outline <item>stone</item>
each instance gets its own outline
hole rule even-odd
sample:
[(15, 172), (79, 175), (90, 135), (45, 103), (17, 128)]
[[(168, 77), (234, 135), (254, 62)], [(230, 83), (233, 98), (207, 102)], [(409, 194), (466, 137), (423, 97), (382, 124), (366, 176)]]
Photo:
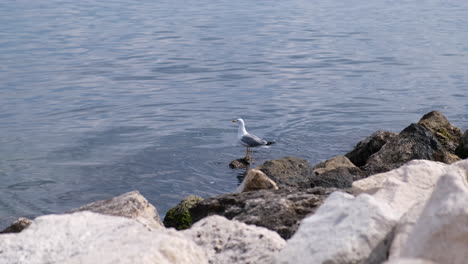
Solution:
[(5, 234), (0, 236), (0, 263), (32, 264), (53, 263), (67, 263), (71, 264), (86, 263), (115, 264), (125, 264), (132, 263), (149, 264), (208, 263), (205, 251), (185, 236), (172, 229), (160, 229), (152, 231), (136, 221), (131, 219), (87, 212), (78, 212), (73, 214), (55, 215), (49, 215), (36, 218), (31, 226), (20, 233), (14, 234)]
[(66, 213), (70, 213), (84, 211), (89, 211), (102, 214), (116, 216), (121, 216), (136, 220), (149, 228), (155, 229), (164, 228), (156, 208), (151, 204), (137, 191), (132, 191), (110, 199), (108, 200), (103, 200), (94, 202), (69, 211)]
[(32, 221), (26, 218), (19, 218), (8, 227), (1, 231), (0, 230), (0, 234), (11, 233), (18, 233), (25, 229), (31, 225)]
[(249, 167), (251, 163), (250, 160), (249, 160), (245, 158), (240, 158), (242, 159), (237, 159), (230, 162), (229, 167), (232, 169), (244, 169)]
[(225, 194), (203, 200), (190, 210), (191, 215), (194, 222), (211, 215), (219, 215), (248, 224), (252, 224), (264, 227), (277, 232), (282, 238), (287, 239), (291, 237), (297, 229), (299, 222), (307, 215), (313, 213), (316, 209), (329, 194), (338, 189), (330, 188), (312, 188), (301, 190), (290, 187), (286, 187), (276, 191), (270, 190), (261, 190), (253, 192), (248, 192), (229, 194)]
[(379, 151), (382, 147), (384, 145), (389, 141), (395, 138), (399, 134), (395, 133), (386, 131), (377, 131), (370, 136), (363, 140), (358, 143), (353, 150), (345, 155), (352, 163), (359, 167), (364, 166), (367, 162), (368, 158), (373, 154)]
[(183, 230), (191, 227), (192, 223), (192, 219), (190, 214), (189, 209), (195, 206), (199, 202), (203, 200), (203, 198), (195, 195), (190, 195), (182, 200), (178, 205), (171, 209), (167, 212), (163, 221), (165, 227), (172, 227), (178, 230)]
[(336, 156), (336, 157), (320, 163), (316, 165), (312, 168), (313, 175), (311, 178), (310, 183), (311, 187), (323, 187), (346, 188), (350, 188), (353, 181), (361, 178), (364, 176), (364, 172), (354, 165), (347, 157), (343, 156)]
[(362, 194), (356, 197), (345, 193), (333, 192), (313, 215), (309, 216), (302, 221), (298, 230), (288, 242), (285, 248), (278, 255), (275, 263), (279, 264), (288, 263), (300, 264), (305, 263), (325, 263), (329, 264), (340, 263), (380, 263), (386, 260), (392, 237), (392, 231), (398, 219), (384, 202), (378, 200), (367, 194)]
[(272, 263), (276, 253), (284, 247), (286, 243), (277, 233), (264, 228), (246, 224), (236, 221), (232, 221), (220, 216), (215, 215), (203, 219), (195, 224), (188, 230), (184, 231), (184, 234), (194, 241), (197, 245), (206, 250), (209, 263), (214, 264), (237, 263), (237, 264), (260, 263)]
[(468, 204), (468, 182), (467, 184), (468, 171), (459, 167), (454, 166), (453, 170), (442, 176), (439, 180), (430, 198), (425, 205), (424, 208), (414, 226), (409, 234), (406, 242), (402, 248), (400, 257), (418, 258), (422, 258), (441, 263), (462, 264), (466, 263), (468, 256), (468, 252), (467, 248), (468, 242), (468, 210), (466, 205)]
[(463, 135), (463, 136), (459, 145), (456, 149), (455, 152), (460, 158), (464, 159), (468, 158), (468, 131), (467, 129)]
[(422, 117), (418, 122), (418, 124), (422, 125), (432, 131), (432, 132), (436, 137), (437, 139), (448, 152), (453, 153), (457, 147), (460, 143), (462, 135), (461, 130), (451, 124), (444, 115), (437, 111), (432, 111)]
[(421, 202), (425, 202), (430, 196), (436, 184), (440, 177), (449, 171), (451, 166), (443, 163), (425, 160), (412, 160), (400, 168), (387, 172), (371, 176), (365, 179), (353, 182), (353, 193), (357, 194), (365, 192), (372, 195), (376, 198), (386, 202), (396, 213), (400, 217), (416, 204)]
[(388, 261), (384, 262), (384, 264), (438, 264), (435, 262), (420, 258), (395, 258), (397, 259), (392, 259)]
[(247, 173), (244, 179), (236, 191), (238, 192), (242, 192), (255, 191), (263, 189), (270, 189), (277, 190), (279, 189), (275, 182), (270, 179), (266, 174), (259, 170), (254, 169), (250, 169)]
[(287, 187), (306, 188), (310, 188), (310, 180), (313, 175), (310, 164), (306, 160), (294, 157), (287, 157), (280, 159), (267, 161), (263, 164), (255, 168), (263, 172), (272, 180), (277, 184), (279, 188)]
[(398, 223), (395, 228), (394, 237), (390, 250), (389, 259), (391, 260), (400, 256), (402, 248), (404, 247), (410, 232), (414, 226), (422, 211), (424, 207), (426, 201), (423, 201), (416, 204), (407, 211), (400, 219)]
[(453, 155), (449, 155), (448, 153), (429, 129), (422, 125), (416, 124), (412, 124), (404, 129), (399, 135), (388, 142), (377, 152), (370, 156), (366, 165), (362, 168), (370, 174), (374, 174), (391, 170), (399, 167), (411, 160), (420, 159), (438, 161), (446, 163), (450, 163), (455, 161)]

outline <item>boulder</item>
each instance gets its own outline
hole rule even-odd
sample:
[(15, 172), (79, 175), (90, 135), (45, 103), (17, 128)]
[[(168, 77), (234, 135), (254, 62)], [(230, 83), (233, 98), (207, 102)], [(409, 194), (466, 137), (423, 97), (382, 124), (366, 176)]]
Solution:
[(420, 258), (397, 258), (395, 259), (394, 259), (384, 262), (384, 264), (438, 264), (435, 262)]
[(0, 234), (9, 233), (18, 233), (25, 229), (31, 225), (32, 221), (26, 218), (19, 218), (8, 227), (1, 231), (0, 230)]
[(468, 252), (467, 248), (468, 242), (468, 212), (467, 208), (468, 200), (468, 182), (467, 184), (468, 171), (459, 167), (449, 172), (440, 178), (430, 198), (424, 207), (422, 212), (408, 236), (407, 240), (401, 251), (400, 257), (422, 258), (441, 263), (462, 264), (466, 263), (468, 256)]
[(264, 227), (277, 232), (282, 237), (286, 239), (290, 238), (297, 228), (300, 221), (307, 215), (313, 213), (316, 209), (329, 194), (338, 189), (330, 188), (313, 188), (301, 190), (289, 187), (275, 191), (271, 190), (261, 190), (253, 192), (247, 192), (221, 195), (203, 200), (190, 210), (191, 215), (194, 222), (208, 216), (217, 214), (233, 220)]
[(407, 211), (400, 219), (398, 223), (395, 228), (394, 237), (390, 250), (389, 259), (391, 260), (395, 258), (399, 258), (401, 251), (405, 245), (409, 234), (414, 226), (422, 211), (424, 207), (426, 201), (423, 201), (416, 204)]
[(240, 158), (242, 159), (237, 159), (230, 162), (229, 167), (232, 169), (244, 169), (249, 167), (251, 163), (251, 161), (245, 158)]
[(371, 176), (365, 179), (353, 182), (353, 193), (358, 194), (364, 192), (372, 195), (376, 198), (386, 202), (396, 213), (400, 217), (416, 204), (427, 200), (431, 194), (433, 189), (439, 178), (443, 175), (450, 169), (450, 165), (438, 162), (423, 160), (412, 160), (400, 168), (387, 172)]
[(189, 209), (195, 206), (199, 202), (203, 200), (203, 198), (194, 195), (190, 195), (182, 200), (178, 205), (170, 209), (166, 214), (163, 222), (165, 227), (172, 227), (178, 230), (189, 229), (192, 224), (192, 219), (190, 214)]
[(417, 123), (427, 128), (435, 135), (437, 139), (448, 152), (454, 153), (461, 140), (462, 134), (460, 129), (450, 124), (446, 117), (437, 111), (432, 111), (421, 118)]
[(306, 263), (325, 263), (329, 264), (338, 263), (380, 263), (386, 260), (392, 237), (392, 230), (396, 224), (397, 218), (386, 204), (366, 194), (362, 194), (355, 198), (351, 195), (339, 192), (333, 192), (325, 201), (315, 214), (304, 219), (298, 230), (288, 242), (286, 246), (278, 255), (275, 263), (293, 263), (297, 264)]
[(352, 163), (359, 167), (364, 166), (367, 162), (368, 158), (373, 154), (379, 151), (383, 145), (384, 145), (389, 141), (395, 138), (399, 134), (395, 133), (386, 131), (377, 131), (370, 136), (363, 140), (358, 143), (353, 150), (345, 155)]
[(258, 190), (265, 189), (269, 189), (278, 190), (279, 189), (275, 182), (270, 179), (266, 174), (259, 170), (255, 169), (250, 169), (247, 173), (239, 187), (237, 188), (237, 192), (257, 191)]
[(350, 188), (353, 181), (362, 178), (364, 174), (364, 172), (354, 165), (347, 157), (343, 156), (336, 156), (336, 157), (320, 163), (316, 165), (312, 168), (313, 175), (310, 180), (311, 187), (319, 187)]
[(377, 152), (370, 156), (366, 164), (363, 168), (366, 171), (370, 174), (374, 174), (391, 170), (399, 167), (411, 160), (418, 159), (432, 160), (447, 163), (451, 163), (457, 160), (454, 155), (449, 154), (429, 129), (422, 125), (416, 124), (412, 124), (406, 128), (396, 137), (390, 140)]
[(287, 187), (310, 188), (310, 181), (313, 174), (311, 170), (311, 166), (309, 164), (306, 160), (294, 157), (287, 157), (280, 159), (267, 161), (263, 164), (255, 168), (263, 172), (272, 180), (277, 184), (279, 188)]
[(149, 228), (156, 229), (163, 228), (163, 226), (156, 208), (151, 204), (137, 191), (132, 191), (110, 199), (106, 200), (97, 201), (67, 212), (67, 213), (71, 213), (83, 211), (89, 211), (102, 214), (116, 216), (121, 216), (136, 220)]
[(172, 229), (159, 229), (151, 232), (141, 224), (131, 219), (87, 212), (78, 212), (78, 213), (59, 215), (49, 215), (36, 218), (31, 226), (20, 233), (14, 234), (5, 234), (0, 236), (0, 263), (34, 264), (51, 263), (68, 263), (73, 264), (84, 263), (119, 264), (135, 263), (146, 264), (208, 263), (205, 251), (185, 236)]
[(464, 159), (468, 158), (468, 129), (463, 135), (463, 136), (460, 143), (455, 152), (460, 158)]
[(184, 231), (185, 236), (186, 235), (207, 252), (209, 263), (214, 264), (236, 263), (240, 264), (257, 263), (272, 263), (275, 254), (285, 246), (286, 242), (276, 233), (264, 228), (246, 224), (236, 221), (232, 221), (220, 216), (211, 216), (201, 220), (195, 224), (188, 230)]

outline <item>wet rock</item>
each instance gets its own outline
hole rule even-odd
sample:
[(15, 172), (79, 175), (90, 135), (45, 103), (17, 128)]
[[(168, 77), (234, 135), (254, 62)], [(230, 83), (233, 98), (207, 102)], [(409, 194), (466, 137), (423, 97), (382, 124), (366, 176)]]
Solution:
[(242, 192), (255, 191), (263, 189), (270, 189), (277, 190), (279, 189), (275, 182), (273, 181), (267, 176), (262, 171), (254, 169), (250, 169), (247, 173), (244, 179), (239, 187), (238, 186), (237, 192)]
[(279, 188), (288, 187), (309, 188), (311, 179), (313, 175), (310, 164), (306, 160), (294, 157), (286, 157), (281, 159), (267, 161), (263, 164), (255, 168), (262, 171), (272, 180), (277, 184)]
[(374, 174), (391, 170), (399, 167), (411, 160), (416, 159), (421, 159), (437, 161), (448, 163), (454, 162), (453, 158), (445, 149), (430, 130), (424, 126), (417, 124), (412, 124), (404, 129), (399, 135), (388, 142), (376, 153), (370, 156), (366, 165), (362, 168), (370, 174)]
[(335, 192), (330, 195), (314, 215), (309, 216), (302, 221), (298, 230), (279, 254), (275, 263), (293, 263), (297, 264), (308, 263), (325, 263), (330, 264), (337, 263), (380, 263), (386, 260), (392, 237), (392, 231), (396, 223), (397, 218), (386, 204), (366, 194), (362, 194), (355, 198), (351, 195), (345, 193)]
[(462, 134), (460, 129), (450, 124), (446, 117), (437, 111), (432, 111), (421, 118), (417, 123), (427, 128), (434, 134), (437, 139), (448, 152), (454, 153), (461, 140)]
[(310, 180), (311, 187), (319, 187), (350, 188), (353, 181), (361, 178), (364, 176), (364, 172), (354, 165), (347, 157), (343, 156), (338, 156), (328, 160), (320, 163), (316, 165), (312, 168), (313, 175)]
[(192, 219), (190, 214), (189, 209), (195, 206), (199, 202), (203, 200), (203, 198), (195, 195), (191, 195), (182, 200), (176, 207), (172, 208), (167, 212), (163, 222), (166, 228), (172, 227), (178, 230), (188, 229), (193, 224)]
[(455, 152), (460, 158), (464, 159), (468, 158), (468, 129), (463, 135), (463, 136), (460, 143)]
[(377, 131), (370, 136), (363, 140), (358, 143), (353, 150), (345, 155), (352, 163), (359, 167), (361, 167), (365, 165), (369, 157), (373, 154), (379, 151), (382, 147), (384, 145), (390, 140), (395, 138), (399, 134), (395, 133), (386, 131)]
[(0, 263), (36, 264), (51, 263), (90, 263), (113, 264), (125, 264), (130, 263), (151, 264), (208, 263), (204, 250), (197, 245), (190, 239), (172, 229), (160, 229), (152, 231), (134, 220), (122, 217), (118, 217), (87, 212), (78, 212), (78, 213), (59, 215), (49, 215), (36, 218), (31, 226), (19, 234), (5, 234), (0, 236)]
[(97, 201), (67, 212), (70, 213), (84, 211), (89, 211), (102, 214), (116, 216), (121, 216), (136, 220), (149, 228), (156, 229), (162, 228), (163, 226), (156, 208), (152, 205), (137, 191), (131, 191), (133, 192), (126, 193), (108, 200)]
[(215, 264), (236, 263), (242, 264), (253, 263), (272, 263), (275, 254), (285, 246), (286, 242), (276, 233), (265, 228), (249, 225), (236, 221), (232, 221), (220, 216), (211, 216), (201, 220), (188, 230), (184, 231), (184, 234), (194, 241), (199, 246), (207, 252), (209, 263)]
[(221, 195), (216, 197), (206, 199), (198, 204), (190, 210), (193, 220), (197, 221), (205, 217), (216, 214), (231, 219), (246, 223), (264, 227), (277, 232), (282, 237), (286, 239), (290, 238), (297, 229), (299, 222), (307, 215), (313, 213), (316, 209), (329, 194), (338, 189), (330, 188), (313, 188), (301, 190), (289, 187), (290, 188), (281, 188), (277, 191), (267, 190), (261, 190), (253, 192), (247, 192)]
[(0, 232), (0, 234), (11, 233), (18, 233), (30, 226), (32, 223), (32, 221), (26, 218), (19, 218), (8, 227)]
[(230, 162), (229, 167), (232, 169), (244, 169), (249, 167), (252, 161), (244, 158), (241, 159), (237, 159)]
[(467, 227), (468, 217), (468, 211), (466, 206), (468, 203), (468, 181), (467, 183), (468, 170), (459, 168), (461, 169), (451, 171), (440, 178), (430, 198), (426, 204), (422, 212), (408, 236), (408, 238), (401, 251), (401, 257), (422, 258), (441, 263), (464, 264), (468, 258), (468, 253), (467, 249), (468, 241), (468, 231)]

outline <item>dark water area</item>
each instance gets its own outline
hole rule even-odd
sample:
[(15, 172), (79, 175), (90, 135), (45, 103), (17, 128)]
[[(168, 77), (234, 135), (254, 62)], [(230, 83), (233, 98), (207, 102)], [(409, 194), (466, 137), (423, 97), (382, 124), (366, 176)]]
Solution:
[(163, 214), (190, 193), (206, 197), (233, 191), (238, 184), (239, 171), (228, 169), (229, 161), (244, 156), (245, 148), (236, 145), (236, 126), (229, 121), (243, 117), (250, 132), (278, 142), (269, 149), (259, 149), (253, 154), (257, 166), (264, 161), (290, 155), (304, 158), (313, 164), (350, 150), (356, 142), (379, 129), (398, 132), (430, 110), (440, 110), (455, 126), (468, 129), (468, 0), (443, 1), (367, 1), (363, 0), (337, 1), (284, 0), (280, 1), (160, 1), (154, 0), (130, 1), (6, 0), (0, 6), (0, 227), (20, 216), (30, 217), (64, 211), (98, 199), (104, 199), (137, 189)]

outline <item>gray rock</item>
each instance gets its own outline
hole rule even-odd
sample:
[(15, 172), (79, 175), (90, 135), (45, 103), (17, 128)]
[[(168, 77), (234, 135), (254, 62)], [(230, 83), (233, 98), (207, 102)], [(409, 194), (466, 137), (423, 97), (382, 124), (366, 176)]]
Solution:
[(32, 225), (21, 233), (13, 234), (5, 234), (0, 236), (0, 263), (19, 264), (65, 263), (70, 264), (89, 263), (112, 264), (127, 264), (131, 263), (150, 264), (208, 263), (205, 251), (185, 236), (172, 229), (159, 229), (151, 232), (141, 224), (131, 219), (86, 212), (80, 212), (72, 214), (42, 216), (35, 219)]
[(372, 174), (389, 171), (389, 170), (397, 168), (409, 161), (415, 159), (422, 159), (451, 163), (454, 161), (451, 156), (439, 142), (432, 132), (424, 126), (417, 124), (412, 124), (404, 129), (397, 137), (393, 138), (388, 142), (376, 153), (370, 156), (366, 164), (363, 168), (367, 173)]
[(306, 160), (294, 157), (286, 157), (281, 159), (268, 161), (261, 165), (255, 168), (262, 171), (272, 180), (277, 184), (279, 188), (288, 187), (310, 188), (310, 181), (313, 175), (310, 164)]
[(310, 180), (310, 187), (319, 187), (350, 188), (352, 185), (353, 181), (363, 178), (365, 174), (364, 172), (353, 164), (347, 157), (343, 156), (336, 156), (336, 157), (320, 163), (316, 165), (312, 168), (313, 175)]
[(247, 172), (247, 173), (244, 179), (241, 184), (236, 191), (239, 192), (255, 191), (264, 189), (268, 189), (277, 190), (279, 189), (275, 182), (273, 181), (261, 171), (256, 169), (252, 169)]
[(282, 188), (278, 191), (266, 190), (261, 190), (253, 192), (247, 192), (221, 195), (216, 197), (206, 199), (198, 204), (190, 210), (191, 215), (194, 222), (208, 216), (217, 214), (228, 218), (246, 223), (264, 227), (277, 232), (282, 237), (286, 239), (290, 238), (297, 229), (300, 220), (309, 214), (313, 213), (316, 209), (329, 194), (338, 189), (330, 188), (315, 188), (300, 190), (290, 187), (288, 188)]
[(437, 111), (432, 111), (421, 118), (417, 123), (427, 128), (434, 134), (437, 139), (448, 152), (453, 153), (455, 152), (455, 150), (460, 143), (462, 135), (461, 130), (450, 123), (444, 115)]
[(251, 161), (245, 158), (240, 158), (242, 159), (237, 159), (230, 162), (229, 167), (232, 169), (244, 169), (249, 167), (251, 163)]
[(386, 131), (377, 131), (370, 136), (363, 140), (358, 143), (353, 150), (345, 155), (352, 163), (359, 167), (364, 166), (367, 162), (368, 158), (373, 154), (379, 151), (383, 145), (384, 145), (390, 140), (396, 137), (399, 134), (395, 133)]
[(280, 264), (293, 263), (297, 264), (314, 263), (340, 264), (353, 263), (381, 263), (386, 260), (392, 236), (392, 231), (397, 221), (391, 209), (384, 203), (366, 194), (362, 194), (355, 198), (347, 193), (334, 192), (330, 195), (314, 215), (309, 216), (302, 221), (298, 230), (279, 254), (275, 263)]
[(32, 223), (32, 221), (26, 218), (19, 218), (8, 227), (1, 231), (0, 230), (0, 234), (11, 233), (18, 233), (30, 226)]
[(276, 233), (265, 228), (249, 225), (236, 221), (232, 221), (220, 216), (210, 216), (198, 222), (188, 230), (182, 232), (207, 252), (209, 263), (216, 264), (234, 263), (238, 264), (259, 263), (272, 263), (275, 254), (285, 246), (286, 242)]
[(189, 228), (193, 224), (192, 219), (190, 214), (189, 209), (193, 207), (198, 203), (203, 200), (203, 198), (195, 195), (190, 195), (182, 200), (178, 205), (170, 209), (166, 214), (163, 222), (164, 222), (165, 227), (172, 227), (178, 229), (176, 230), (181, 230)]
[(465, 133), (464, 133), (460, 143), (455, 152), (460, 158), (464, 159), (468, 158), (468, 130), (466, 130)]
[(163, 226), (156, 208), (152, 205), (137, 191), (131, 191), (133, 192), (126, 193), (108, 200), (97, 201), (69, 211), (66, 213), (71, 213), (83, 211), (89, 211), (102, 214), (116, 216), (121, 216), (136, 220), (149, 228), (156, 229), (162, 228)]

